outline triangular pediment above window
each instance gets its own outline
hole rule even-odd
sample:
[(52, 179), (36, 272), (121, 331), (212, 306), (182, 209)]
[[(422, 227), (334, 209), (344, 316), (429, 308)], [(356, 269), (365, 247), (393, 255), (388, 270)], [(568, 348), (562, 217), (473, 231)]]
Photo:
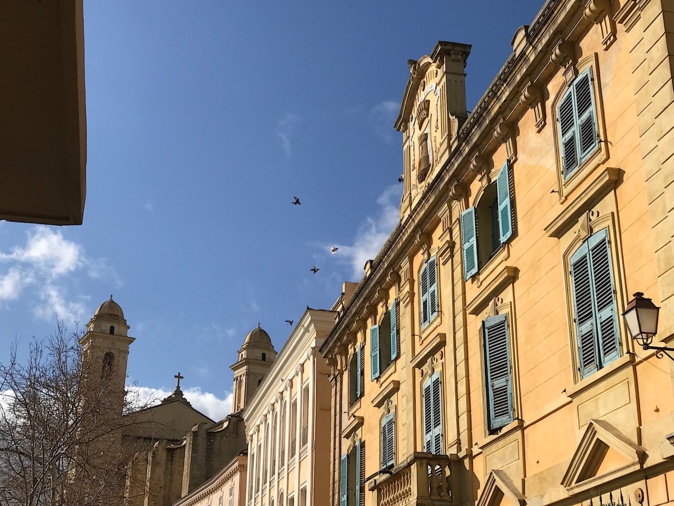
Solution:
[(492, 470), (487, 478), (483, 491), (479, 498), (476, 506), (526, 506), (526, 500), (520, 491), (514, 484), (503, 470)]
[(563, 478), (561, 483), (566, 489), (576, 491), (592, 487), (598, 479), (603, 479), (608, 476), (619, 476), (640, 468), (646, 457), (645, 449), (633, 442), (621, 432), (604, 420), (591, 420), (585, 430)]

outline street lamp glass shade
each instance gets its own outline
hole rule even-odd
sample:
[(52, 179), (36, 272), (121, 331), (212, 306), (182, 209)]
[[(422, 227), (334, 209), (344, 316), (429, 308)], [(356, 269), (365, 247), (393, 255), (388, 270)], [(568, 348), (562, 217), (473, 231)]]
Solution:
[(643, 297), (643, 293), (637, 292), (629, 303), (623, 316), (629, 332), (632, 338), (643, 345), (652, 343), (652, 338), (657, 332), (659, 310), (660, 308), (654, 305), (650, 299)]

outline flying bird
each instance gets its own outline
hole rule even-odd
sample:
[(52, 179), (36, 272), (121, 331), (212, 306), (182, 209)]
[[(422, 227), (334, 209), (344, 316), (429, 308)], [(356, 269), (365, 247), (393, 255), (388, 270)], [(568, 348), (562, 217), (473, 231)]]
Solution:
[(286, 323), (290, 326), (292, 326), (294, 321), (292, 320), (285, 320), (285, 324)]
[(318, 267), (314, 266), (310, 269), (315, 275), (320, 269)]
[(398, 181), (400, 183), (402, 183), (404, 180), (404, 175), (400, 175), (402, 176), (399, 176)]
[(339, 248), (335, 246), (332, 246), (330, 249), (331, 254), (335, 254), (338, 250)]
[(294, 205), (301, 205), (301, 203), (298, 197), (294, 196), (294, 201), (291, 203)]

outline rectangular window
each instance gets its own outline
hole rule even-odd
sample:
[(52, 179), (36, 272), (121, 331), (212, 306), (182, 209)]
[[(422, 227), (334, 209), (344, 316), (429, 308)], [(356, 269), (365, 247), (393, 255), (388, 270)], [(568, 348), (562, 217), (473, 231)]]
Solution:
[(290, 441), (289, 458), (293, 458), (296, 454), (297, 432), (297, 400), (293, 400), (291, 406), (291, 412), (290, 435)]
[(340, 506), (364, 506), (365, 486), (364, 488), (365, 468), (364, 464), (365, 460), (365, 444), (359, 439), (348, 454), (342, 455), (340, 463)]
[(285, 465), (285, 459), (286, 451), (285, 447), (286, 435), (286, 410), (287, 406), (286, 401), (283, 401), (281, 409), (281, 421), (279, 438), (280, 446), (280, 457), (279, 468), (283, 469)]
[(394, 300), (390, 308), (384, 315), (379, 325), (376, 325), (370, 329), (371, 363), (371, 379), (374, 380), (380, 376), (397, 357), (399, 348), (398, 337), (399, 317), (397, 307), (397, 300)]
[(349, 362), (349, 406), (353, 405), (354, 403), (364, 395), (364, 348), (362, 344), (357, 346), (355, 352), (352, 356)]
[(438, 371), (425, 381), (423, 388), (423, 412), (424, 418), (423, 422), (424, 430), (424, 448), (426, 452), (434, 454), (443, 454), (442, 429), (442, 423), (441, 390), (440, 373)]
[(383, 418), (381, 425), (381, 468), (390, 468), (394, 466), (395, 460), (394, 448), (395, 440), (394, 413), (390, 413)]
[(306, 506), (307, 504), (307, 492), (306, 488), (302, 488), (300, 492), (300, 506)]
[(500, 429), (514, 420), (513, 407), (512, 382), (509, 347), (509, 337), (507, 315), (499, 315), (483, 320), (483, 333), (485, 357), (486, 392), (488, 419), (488, 427), (490, 432)]
[(560, 147), (562, 158), (562, 172), (564, 179), (568, 178), (582, 163), (591, 156), (598, 146), (596, 113), (592, 83), (591, 69), (587, 69), (575, 79), (560, 101), (557, 111), (557, 119), (559, 123), (560, 135)]
[(588, 238), (571, 257), (571, 276), (574, 307), (574, 319), (578, 349), (579, 369), (580, 377), (584, 378), (609, 364), (620, 356), (620, 346), (617, 322), (617, 317), (608, 233), (607, 229), (603, 229)]
[(309, 387), (308, 385), (304, 387), (302, 397), (302, 421), (301, 444), (303, 448), (308, 442), (308, 429), (309, 407)]
[(420, 274), (420, 290), (421, 312), (421, 323), (423, 328), (429, 324), (435, 317), (438, 313), (437, 282), (437, 276), (436, 257), (431, 257), (425, 264)]

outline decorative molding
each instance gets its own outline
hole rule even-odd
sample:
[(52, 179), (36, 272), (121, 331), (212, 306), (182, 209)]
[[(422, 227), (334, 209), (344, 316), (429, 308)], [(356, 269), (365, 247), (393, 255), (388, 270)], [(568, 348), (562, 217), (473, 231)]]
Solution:
[(455, 241), (451, 240), (447, 240), (443, 242), (438, 251), (437, 255), (440, 259), (441, 263), (444, 265), (452, 258), (455, 245)]
[(411, 360), (411, 365), (416, 368), (422, 368), (427, 362), (430, 357), (438, 351), (443, 348), (446, 342), (446, 334), (439, 332), (431, 339), (427, 343)]
[(395, 393), (399, 390), (400, 386), (400, 381), (394, 380), (387, 384), (387, 385), (380, 389), (380, 392), (376, 395), (372, 401), (372, 403), (375, 407), (379, 408)]
[(494, 130), (494, 138), (505, 145), (508, 159), (513, 164), (517, 159), (517, 146), (514, 126), (511, 123), (501, 119)]
[(569, 65), (574, 63), (574, 53), (572, 44), (564, 40), (560, 39), (556, 44), (553, 49), (550, 59), (552, 63), (564, 68), (565, 68)]
[(588, 0), (585, 5), (585, 9), (583, 13), (584, 18), (591, 22), (600, 26), (602, 37), (602, 43), (604, 46), (604, 51), (608, 49), (616, 39), (616, 25), (612, 15), (612, 11), (611, 0)]
[(462, 183), (457, 181), (452, 184), (449, 191), (449, 198), (453, 201), (459, 201), (463, 199), (467, 196), (468, 192), (467, 186)]
[(526, 505), (526, 501), (521, 491), (515, 485), (504, 471), (500, 469), (494, 469), (489, 474), (487, 478), (482, 492), (477, 502), (476, 506), (496, 506), (501, 503), (501, 495), (505, 496), (509, 504), (522, 506)]
[[(640, 468), (647, 457), (646, 449), (633, 442), (621, 432), (604, 420), (593, 419), (588, 424), (563, 477), (561, 483), (570, 492), (574, 493), (597, 486), (598, 482), (604, 482), (608, 473), (613, 479)], [(587, 476), (586, 473), (595, 474), (604, 457), (605, 447), (612, 449), (624, 457), (627, 463), (602, 475)]]
[(482, 155), (478, 153), (475, 153), (472, 158), (469, 165), (469, 171), (473, 176), (477, 176), (482, 174), (486, 172), (488, 173), (488, 166), (486, 158)]
[(478, 315), (485, 306), (496, 296), (502, 292), (504, 288), (515, 281), (519, 273), (519, 269), (513, 266), (504, 266), (502, 270), (483, 288), (479, 292), (466, 306), (466, 310), (469, 314)]
[(341, 434), (343, 439), (348, 439), (363, 425), (364, 419), (362, 416), (352, 416), (348, 424), (346, 425)]
[(525, 87), (520, 98), (521, 103), (527, 106), (534, 111), (535, 127), (539, 133), (544, 127), (546, 123), (546, 113), (544, 95), (543, 90), (541, 86), (530, 81)]
[(622, 180), (625, 171), (618, 168), (607, 167), (595, 179), (573, 202), (565, 207), (552, 222), (549, 223), (544, 229), (549, 237), (561, 238), (578, 220), (584, 212), (596, 204), (612, 190), (618, 186)]
[(639, 20), (644, 7), (649, 3), (649, 0), (626, 0), (614, 16), (614, 20), (625, 27), (625, 31), (629, 33)]

